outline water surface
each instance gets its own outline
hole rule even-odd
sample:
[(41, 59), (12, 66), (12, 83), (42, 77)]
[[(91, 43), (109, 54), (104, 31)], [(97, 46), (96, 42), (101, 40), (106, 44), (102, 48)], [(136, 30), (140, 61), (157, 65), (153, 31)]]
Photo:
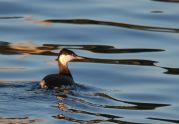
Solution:
[[(51, 124), (63, 123), (67, 124), (73, 123), (128, 124), (172, 124), (179, 123), (178, 114), (179, 116), (179, 98), (178, 94), (179, 88), (179, 60), (178, 56), (179, 36), (179, 14), (179, 7), (178, 0), (105, 0), (78, 0), (74, 1), (70, 0), (33, 0), (29, 1), (25, 0), (1, 0), (0, 3), (0, 123), (6, 124), (11, 123), (25, 123), (29, 124), (38, 123), (53, 123)], [(70, 63), (69, 67), (76, 83), (81, 85), (73, 90), (68, 90), (64, 89), (59, 91), (38, 89), (38, 84), (41, 79), (48, 74), (57, 73), (58, 69), (56, 60), (58, 53), (61, 48), (67, 48), (82, 56), (89, 57), (88, 61)]]

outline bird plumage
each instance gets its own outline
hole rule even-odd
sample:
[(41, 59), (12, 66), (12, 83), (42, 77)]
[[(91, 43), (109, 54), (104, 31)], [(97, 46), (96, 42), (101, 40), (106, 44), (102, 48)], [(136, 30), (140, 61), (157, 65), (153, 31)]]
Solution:
[(51, 74), (44, 77), (40, 82), (40, 87), (46, 89), (52, 89), (52, 88), (65, 86), (69, 87), (73, 87), (75, 84), (75, 83), (69, 69), (68, 68), (68, 62), (73, 61), (71, 60), (75, 60), (86, 59), (83, 57), (77, 56), (74, 52), (67, 49), (62, 49), (59, 53), (57, 60), (58, 61), (59, 71), (60, 69), (59, 73), (55, 74)]

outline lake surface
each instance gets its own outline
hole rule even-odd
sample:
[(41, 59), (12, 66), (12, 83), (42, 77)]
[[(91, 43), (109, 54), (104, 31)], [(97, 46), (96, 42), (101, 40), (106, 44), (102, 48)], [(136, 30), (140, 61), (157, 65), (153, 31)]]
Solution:
[[(107, 124), (172, 124), (179, 123), (179, 53), (179, 0), (78, 0), (1, 0), (0, 3), (0, 123), (4, 124), (15, 123), (31, 124), (35, 123), (42, 124), (56, 124), (63, 123), (68, 124), (75, 123), (90, 124), (94, 123)], [(71, 62), (69, 66), (75, 82), (82, 85), (73, 90), (62, 90), (58, 91), (38, 89), (38, 83), (43, 77), (49, 74), (58, 72), (57, 64), (55, 60), (61, 48), (67, 48), (82, 56), (88, 57), (90, 60), (83, 62)]]

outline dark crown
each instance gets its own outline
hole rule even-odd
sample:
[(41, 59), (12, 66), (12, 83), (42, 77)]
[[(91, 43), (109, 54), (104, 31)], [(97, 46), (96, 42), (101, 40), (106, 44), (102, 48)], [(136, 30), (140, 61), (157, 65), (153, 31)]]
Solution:
[(60, 55), (68, 55), (77, 56), (74, 52), (65, 48), (61, 49), (61, 51), (59, 53), (58, 57), (59, 59)]

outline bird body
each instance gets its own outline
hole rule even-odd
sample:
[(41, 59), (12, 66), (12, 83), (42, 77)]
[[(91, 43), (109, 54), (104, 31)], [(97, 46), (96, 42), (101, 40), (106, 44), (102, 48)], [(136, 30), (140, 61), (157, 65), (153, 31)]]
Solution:
[(68, 86), (72, 86), (74, 83), (75, 85), (75, 83), (72, 77), (67, 75), (52, 74), (46, 76), (42, 79), (44, 80), (41, 80), (40, 84), (41, 88), (47, 89), (51, 89), (55, 87)]
[(86, 58), (78, 56), (74, 53), (74, 52), (67, 49), (62, 49), (59, 54), (57, 59), (59, 68), (59, 71), (60, 69), (59, 73), (55, 74), (51, 74), (44, 77), (40, 82), (40, 87), (44, 89), (50, 89), (58, 87), (72, 87), (76, 84), (75, 83), (69, 69), (68, 68), (68, 62), (72, 61), (73, 60), (81, 60)]

